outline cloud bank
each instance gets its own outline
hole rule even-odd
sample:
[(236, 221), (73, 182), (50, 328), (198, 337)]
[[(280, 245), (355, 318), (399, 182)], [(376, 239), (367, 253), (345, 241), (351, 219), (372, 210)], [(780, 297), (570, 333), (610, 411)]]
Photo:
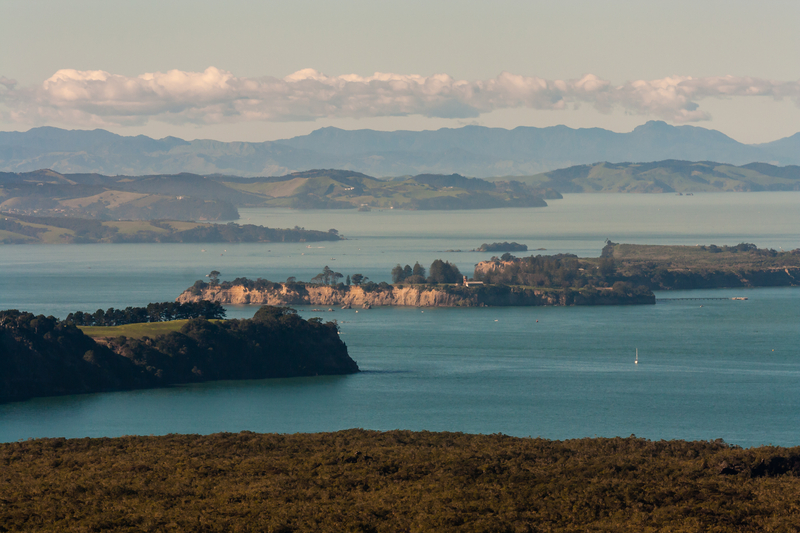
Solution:
[(800, 107), (800, 81), (786, 82), (747, 77), (726, 76), (697, 78), (677, 76), (654, 80), (639, 80), (617, 85), (591, 74), (572, 80), (549, 80), (504, 72), (492, 79), (475, 81), (457, 80), (446, 74), (428, 76), (382, 73), (367, 77), (355, 75), (329, 76), (311, 69), (301, 70), (282, 79), (273, 77), (245, 78), (210, 66), (203, 73), (173, 70), (130, 77), (101, 71), (59, 70), (39, 86), (20, 88), (15, 80), (0, 76), (0, 120), (10, 123), (39, 124), (55, 122), (94, 127), (140, 125), (152, 120), (176, 124), (214, 124), (250, 121), (303, 121), (321, 118), (351, 118), (417, 115), (444, 118), (472, 118), (498, 109), (515, 108), (560, 110), (587, 104), (607, 114), (619, 109), (632, 114), (647, 115), (678, 123), (707, 120), (711, 117), (699, 107), (702, 99), (758, 96), (792, 100)]

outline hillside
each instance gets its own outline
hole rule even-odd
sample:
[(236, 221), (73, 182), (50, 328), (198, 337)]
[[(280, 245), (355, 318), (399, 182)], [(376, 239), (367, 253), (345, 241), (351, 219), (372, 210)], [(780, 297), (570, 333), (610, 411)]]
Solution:
[(230, 189), (204, 177), (191, 175), (130, 177), (122, 176), (104, 176), (96, 174), (61, 174), (48, 169), (25, 173), (0, 173), (0, 211), (32, 215), (71, 216), (84, 218), (144, 220), (153, 219), (206, 220), (234, 220), (240, 218), (235, 204), (242, 205), (249, 199), (246, 195)]
[(547, 205), (543, 198), (561, 198), (553, 189), (539, 189), (518, 182), (502, 181), (493, 182), (456, 175), (423, 175), (396, 179), (389, 181), (346, 170), (315, 170), (274, 177), (248, 178), (229, 176), (204, 176), (185, 173), (173, 175), (141, 176), (104, 176), (97, 174), (60, 174), (50, 169), (27, 173), (0, 173), (0, 211), (28, 215), (69, 216), (104, 219), (125, 219), (234, 220), (239, 218), (237, 207), (286, 207), (304, 209), (352, 209), (364, 207), (411, 209), (473, 209), (507, 207), (543, 207)]
[(276, 207), (311, 208), (355, 208), (365, 206), (383, 208), (416, 209), (424, 210), (439, 209), (474, 209), (508, 207), (543, 207), (547, 205), (543, 198), (561, 198), (553, 189), (538, 189), (516, 182), (503, 181), (491, 182), (459, 176), (425, 175), (388, 180), (380, 180), (360, 173), (338, 170), (313, 170), (275, 178), (230, 179), (222, 177), (218, 179), (228, 187), (262, 197), (261, 205)]
[(552, 188), (563, 193), (677, 193), (733, 191), (800, 191), (800, 166), (780, 167), (764, 163), (751, 163), (740, 166), (705, 161), (697, 162), (674, 160), (665, 160), (649, 163), (600, 163), (574, 166), (531, 176), (516, 176), (501, 179), (512, 179), (538, 188)]
[(58, 244), (81, 243), (148, 243), (152, 242), (171, 243), (183, 242), (200, 243), (271, 242), (308, 242), (341, 240), (340, 236), (334, 231), (322, 231), (299, 229), (277, 229), (249, 224), (214, 224), (167, 220), (135, 221), (106, 221), (69, 217), (41, 217), (0, 212), (0, 244)]
[(576, 129), (560, 126), (543, 128), (519, 127), (512, 130), (476, 126), (430, 131), (405, 131), (343, 130), (336, 128), (323, 128), (303, 136), (268, 142), (220, 142), (208, 140), (188, 141), (171, 137), (157, 140), (145, 136), (125, 137), (102, 130), (65, 130), (51, 127), (35, 128), (25, 132), (0, 132), (0, 171), (24, 173), (47, 167), (61, 173), (96, 173), (110, 175), (148, 175), (188, 173), (246, 176), (279, 176), (317, 168), (338, 168), (380, 177), (426, 174), (458, 174), (481, 177), (536, 174), (560, 168), (597, 162), (654, 161), (669, 159), (721, 162), (736, 165), (759, 161), (782, 165), (800, 165), (800, 134), (760, 145), (745, 145), (715, 130), (691, 126), (674, 126), (653, 120), (624, 134), (598, 128)]

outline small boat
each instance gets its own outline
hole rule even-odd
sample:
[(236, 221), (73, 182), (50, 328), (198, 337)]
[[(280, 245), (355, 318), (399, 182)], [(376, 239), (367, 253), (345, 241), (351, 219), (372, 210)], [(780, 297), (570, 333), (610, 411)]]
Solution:
[(636, 351), (635, 364), (638, 364), (638, 348), (636, 348)]

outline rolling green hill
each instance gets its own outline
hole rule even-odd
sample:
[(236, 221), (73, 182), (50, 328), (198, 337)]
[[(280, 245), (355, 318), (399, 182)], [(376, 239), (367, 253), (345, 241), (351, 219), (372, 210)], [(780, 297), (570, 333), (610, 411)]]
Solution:
[(147, 176), (104, 176), (96, 174), (59, 174), (48, 169), (24, 174), (0, 173), (0, 211), (27, 215), (50, 216), (68, 216), (109, 220), (122, 219), (234, 220), (239, 218), (237, 207), (286, 207), (302, 209), (351, 209), (365, 207), (409, 209), (473, 209), (507, 207), (543, 207), (547, 205), (543, 198), (560, 198), (554, 190), (541, 190), (518, 182), (502, 181), (493, 182), (456, 175), (424, 175), (385, 180), (346, 170), (314, 170), (277, 177), (249, 178), (187, 174)]
[(590, 165), (580, 165), (530, 176), (519, 176), (504, 178), (518, 181), (536, 188), (552, 188), (562, 193), (658, 193), (717, 192), (732, 191), (743, 192), (766, 191), (800, 191), (800, 166), (779, 167), (764, 163), (755, 163), (739, 166), (704, 161), (700, 162), (666, 160), (649, 163), (598, 163)]
[(411, 209), (470, 209), (508, 207), (542, 207), (547, 205), (543, 197), (556, 198), (561, 197), (555, 191), (541, 190), (516, 182), (499, 181), (494, 183), (478, 179), (471, 179), (458, 175), (426, 175), (398, 178), (389, 181), (377, 179), (360, 173), (340, 170), (313, 170), (305, 172), (300, 172), (277, 178), (230, 179), (220, 178), (222, 183), (236, 190), (263, 197), (262, 205), (280, 207), (305, 208), (352, 208), (363, 207)]

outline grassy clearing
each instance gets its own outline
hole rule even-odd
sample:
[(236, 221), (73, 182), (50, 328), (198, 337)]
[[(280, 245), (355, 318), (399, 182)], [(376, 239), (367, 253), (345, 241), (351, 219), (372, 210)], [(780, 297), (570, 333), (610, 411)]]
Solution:
[(181, 221), (169, 221), (168, 223), (171, 228), (177, 232), (189, 230), (201, 226), (208, 226), (208, 224), (201, 224), (193, 222)]
[(634, 263), (649, 262), (668, 263), (670, 269), (708, 269), (731, 270), (757, 267), (761, 268), (793, 266), (800, 264), (800, 256), (786, 252), (780, 253), (773, 257), (761, 255), (754, 252), (711, 251), (708, 246), (686, 246), (672, 245), (668, 246), (652, 245), (615, 244), (613, 254), (614, 259), (624, 263)]
[(40, 224), (17, 220), (21, 225), (37, 228), (43, 228), (48, 230), (38, 235), (38, 241), (45, 244), (58, 244), (66, 242), (66, 237), (75, 235), (74, 231), (69, 229), (53, 226)]
[(0, 241), (6, 240), (6, 239), (18, 241), (23, 240), (28, 242), (32, 242), (38, 240), (33, 237), (25, 235), (4, 230), (0, 230)]
[(73, 208), (81, 208), (99, 202), (103, 202), (109, 208), (116, 208), (123, 204), (148, 196), (148, 194), (131, 192), (115, 191), (106, 191), (92, 196), (67, 200), (62, 200), (58, 203), (62, 205)]
[[(162, 322), (140, 323), (129, 324), (118, 326), (77, 326), (88, 336), (94, 338), (114, 337), (123, 336), (132, 338), (151, 337), (176, 331), (180, 331), (181, 327), (188, 322), (188, 319)], [(210, 322), (219, 322), (222, 320), (210, 320)]]
[(116, 326), (78, 326), (87, 335), (93, 338), (114, 337), (123, 336), (133, 338), (152, 337), (180, 330), (182, 326), (188, 322), (188, 320), (174, 320), (176, 321), (145, 323), (139, 323)]
[(309, 180), (306, 178), (295, 178), (287, 181), (275, 182), (240, 183), (236, 182), (223, 182), (223, 184), (233, 189), (275, 198), (291, 196)]
[(169, 233), (169, 231), (152, 225), (149, 221), (108, 221), (103, 223), (103, 225), (109, 227), (115, 227), (118, 229), (118, 233), (125, 235), (132, 235), (143, 232), (163, 233), (161, 234)]

